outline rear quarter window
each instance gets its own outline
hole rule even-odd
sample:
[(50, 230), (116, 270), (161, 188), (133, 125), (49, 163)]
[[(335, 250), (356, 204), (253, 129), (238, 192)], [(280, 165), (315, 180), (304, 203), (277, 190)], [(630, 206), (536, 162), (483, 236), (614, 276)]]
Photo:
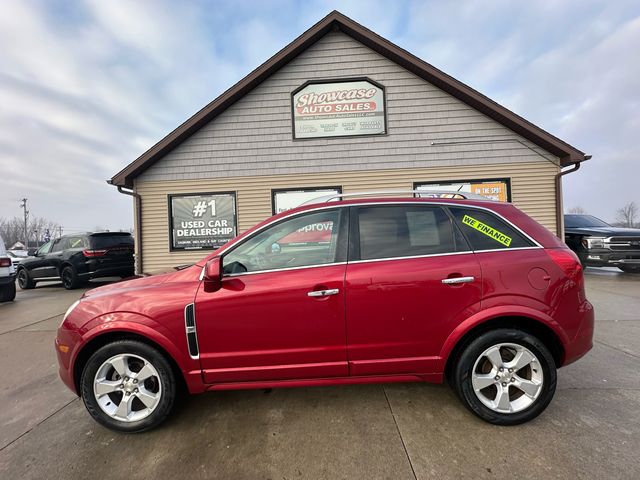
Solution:
[(96, 250), (115, 247), (118, 246), (133, 246), (134, 241), (132, 235), (95, 235), (97, 236), (90, 236), (92, 248)]
[(473, 250), (477, 251), (501, 249), (508, 249), (532, 247), (537, 246), (521, 233), (498, 216), (484, 210), (480, 210), (469, 208), (451, 207), (450, 210), (456, 221), (457, 226), (463, 233), (468, 240)]

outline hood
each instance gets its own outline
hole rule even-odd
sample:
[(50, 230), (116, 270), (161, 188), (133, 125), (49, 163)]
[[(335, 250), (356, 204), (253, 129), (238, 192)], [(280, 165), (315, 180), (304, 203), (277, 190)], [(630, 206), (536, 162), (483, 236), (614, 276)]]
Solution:
[(629, 236), (640, 237), (640, 229), (616, 227), (610, 226), (612, 227), (592, 227), (574, 228), (566, 227), (565, 230), (570, 233), (580, 233), (585, 235), (602, 237), (619, 236)]
[(153, 287), (160, 286), (169, 282), (179, 282), (196, 279), (199, 277), (201, 271), (200, 267), (194, 265), (180, 270), (171, 269), (167, 272), (148, 273), (143, 276), (133, 277), (89, 290), (82, 295), (82, 298), (94, 298), (105, 295), (119, 295), (138, 290), (142, 291)]

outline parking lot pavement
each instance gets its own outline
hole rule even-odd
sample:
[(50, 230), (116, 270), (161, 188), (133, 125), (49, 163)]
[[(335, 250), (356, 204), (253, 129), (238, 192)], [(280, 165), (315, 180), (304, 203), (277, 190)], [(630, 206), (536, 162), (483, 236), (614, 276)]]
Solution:
[(182, 400), (173, 416), (161, 428), (144, 434), (126, 435), (108, 431), (91, 421), (82, 404), (59, 382), (52, 343), (55, 331), (65, 309), (81, 292), (66, 292), (59, 285), (19, 293), (16, 303), (0, 305), (0, 366), (4, 378), (0, 398), (0, 426), (0, 478), (84, 478), (91, 476), (110, 478), (240, 478), (390, 478), (394, 479), (515, 478), (640, 478), (640, 334), (640, 278), (610, 270), (587, 269), (587, 291), (597, 316), (595, 347), (584, 359), (559, 371), (558, 391), (547, 412), (528, 424), (507, 428), (488, 425), (467, 412), (445, 385), (405, 384), (220, 392)]

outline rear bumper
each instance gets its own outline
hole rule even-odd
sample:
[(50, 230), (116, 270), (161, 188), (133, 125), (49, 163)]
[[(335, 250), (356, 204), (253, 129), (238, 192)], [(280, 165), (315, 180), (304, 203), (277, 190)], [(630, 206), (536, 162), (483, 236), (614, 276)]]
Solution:
[(86, 272), (77, 274), (84, 279), (93, 279), (105, 277), (120, 277), (124, 278), (132, 276), (134, 273), (134, 269), (133, 265), (125, 265), (127, 266), (106, 267), (100, 268)]
[(565, 346), (565, 351), (564, 360), (562, 366), (565, 366), (576, 361), (582, 357), (592, 349), (593, 345), (594, 326), (595, 314), (593, 307), (589, 302), (585, 300), (580, 307), (579, 313), (582, 317), (577, 333), (571, 342)]
[(14, 282), (15, 282), (15, 274), (11, 274), (8, 276), (4, 276), (0, 277), (0, 286), (3, 286), (8, 285)]

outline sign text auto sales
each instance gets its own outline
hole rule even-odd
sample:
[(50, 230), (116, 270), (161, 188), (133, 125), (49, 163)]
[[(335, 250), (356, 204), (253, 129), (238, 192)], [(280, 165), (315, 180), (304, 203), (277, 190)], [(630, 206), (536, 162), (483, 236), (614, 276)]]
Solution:
[(296, 138), (308, 138), (385, 133), (386, 128), (384, 110), (384, 90), (368, 81), (364, 80), (342, 82), (309, 84), (299, 91), (293, 96), (294, 132)]

